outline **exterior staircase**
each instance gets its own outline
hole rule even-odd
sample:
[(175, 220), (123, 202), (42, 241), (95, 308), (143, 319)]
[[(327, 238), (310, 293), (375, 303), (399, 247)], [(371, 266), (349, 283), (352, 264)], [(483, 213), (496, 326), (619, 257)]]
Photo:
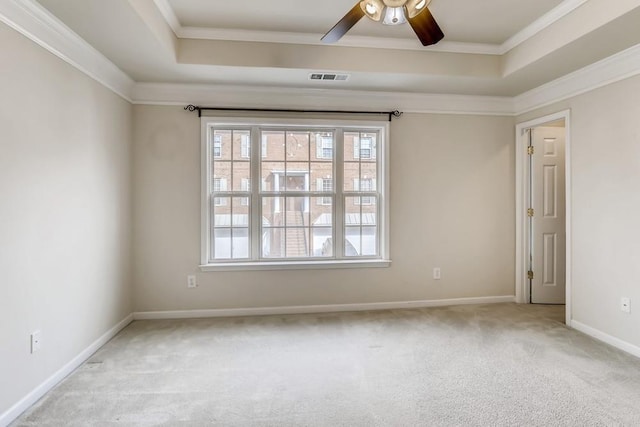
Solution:
[[(305, 224), (304, 215), (301, 211), (286, 211), (286, 225), (287, 225), (285, 241), (286, 247), (286, 257), (309, 257), (309, 247), (307, 234), (309, 231), (308, 224)], [(301, 227), (299, 228), (289, 228), (291, 227)]]

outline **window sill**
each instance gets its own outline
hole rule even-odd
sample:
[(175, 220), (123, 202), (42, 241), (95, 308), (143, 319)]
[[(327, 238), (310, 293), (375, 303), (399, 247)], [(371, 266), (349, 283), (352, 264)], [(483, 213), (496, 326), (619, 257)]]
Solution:
[(373, 260), (369, 259), (360, 259), (362, 260), (301, 261), (294, 261), (280, 262), (276, 261), (248, 262), (221, 263), (200, 265), (201, 271), (209, 272), (212, 271), (242, 271), (265, 270), (297, 270), (320, 269), (337, 269), (360, 268), (385, 268), (390, 266), (392, 260), (378, 259)]

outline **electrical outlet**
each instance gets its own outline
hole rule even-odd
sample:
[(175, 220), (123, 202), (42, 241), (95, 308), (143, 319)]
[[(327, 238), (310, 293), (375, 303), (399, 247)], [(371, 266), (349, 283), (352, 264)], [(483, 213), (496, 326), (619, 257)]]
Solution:
[(35, 331), (30, 335), (31, 341), (31, 353), (35, 353), (41, 349), (41, 332), (39, 331)]
[(441, 278), (441, 269), (437, 267), (435, 268), (433, 268), (433, 279), (438, 280), (442, 279)]
[(630, 313), (630, 298), (626, 297), (622, 297), (620, 301), (620, 305), (621, 311), (625, 312), (626, 313)]
[(190, 288), (196, 288), (197, 286), (196, 276), (194, 275), (188, 275), (187, 278), (187, 287)]

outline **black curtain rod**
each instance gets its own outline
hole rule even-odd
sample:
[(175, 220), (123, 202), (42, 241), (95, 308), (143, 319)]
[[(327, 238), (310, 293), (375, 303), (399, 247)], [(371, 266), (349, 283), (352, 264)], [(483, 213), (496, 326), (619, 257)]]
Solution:
[(355, 111), (333, 110), (315, 110), (293, 109), (275, 109), (253, 108), (239, 108), (217, 107), (202, 107), (189, 104), (183, 109), (192, 112), (197, 111), (200, 118), (202, 115), (202, 111), (226, 111), (249, 112), (273, 112), (296, 113), (311, 113), (334, 114), (354, 114), (377, 115), (387, 115), (390, 122), (391, 122), (393, 117), (400, 118), (403, 113), (397, 110), (389, 111)]

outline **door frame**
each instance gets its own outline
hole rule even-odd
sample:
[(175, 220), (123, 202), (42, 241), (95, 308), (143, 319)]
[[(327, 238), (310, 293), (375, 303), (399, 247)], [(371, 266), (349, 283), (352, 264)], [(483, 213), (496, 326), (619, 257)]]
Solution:
[(572, 317), (571, 293), (572, 289), (572, 256), (571, 221), (572, 217), (571, 202), (571, 142), (570, 109), (555, 113), (517, 124), (516, 129), (515, 145), (516, 203), (515, 213), (516, 217), (516, 248), (515, 271), (515, 291), (517, 303), (529, 303), (529, 282), (527, 276), (527, 257), (529, 241), (529, 236), (526, 231), (528, 218), (526, 214), (528, 206), (529, 191), (528, 184), (528, 163), (526, 130), (559, 120), (564, 118), (565, 128), (565, 200), (566, 218), (565, 229), (566, 243), (565, 247), (566, 253), (566, 325), (570, 324)]

